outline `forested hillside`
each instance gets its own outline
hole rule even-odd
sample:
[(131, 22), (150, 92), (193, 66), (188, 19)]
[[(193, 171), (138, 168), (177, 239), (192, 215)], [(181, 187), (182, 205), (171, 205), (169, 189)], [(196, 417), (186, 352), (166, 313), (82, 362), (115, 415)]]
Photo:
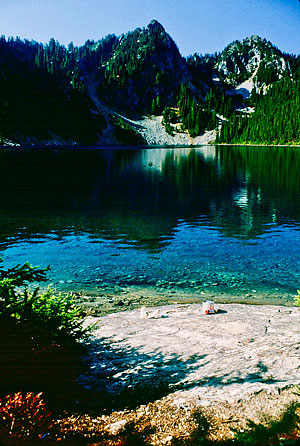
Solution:
[(74, 53), (67, 50), (52, 39), (49, 44), (45, 46), (32, 42), (9, 39), (7, 43), (2, 36), (0, 44), (0, 131), (2, 140), (7, 137), (19, 141), (26, 142), (27, 137), (33, 142), (40, 140), (52, 140), (55, 136), (67, 141), (75, 141), (80, 144), (85, 144), (97, 141), (97, 134), (101, 132), (105, 123), (100, 115), (93, 112), (93, 104), (85, 92), (84, 85), (80, 79)]
[[(234, 109), (223, 123), (217, 141), (223, 143), (294, 144), (300, 142), (300, 91), (299, 86), (300, 76), (300, 58), (282, 53), (270, 43), (255, 36), (244, 41), (244, 51), (240, 51), (243, 43), (235, 42), (225, 49), (219, 60), (218, 67), (225, 80), (233, 79), (233, 83), (244, 80), (247, 72), (251, 74), (253, 85), (250, 97), (244, 103), (249, 106), (249, 110), (242, 110)], [(243, 71), (238, 69), (241, 58), (236, 55), (245, 53), (245, 63), (249, 70)]]
[(265, 39), (255, 36), (231, 43), (220, 53), (182, 57), (176, 44), (160, 23), (153, 19), (146, 28), (140, 28), (119, 37), (112, 34), (98, 41), (89, 40), (81, 47), (74, 46), (72, 42), (66, 47), (53, 39), (46, 45), (32, 41), (1, 37), (0, 42), (0, 137), (2, 143), (9, 140), (23, 144), (84, 144), (115, 143), (143, 144), (139, 126), (132, 124), (144, 116), (162, 116), (162, 124), (166, 132), (176, 140), (176, 134), (185, 133), (193, 138), (209, 130), (216, 130), (217, 143), (233, 143), (294, 144), (300, 142), (299, 104), (300, 56), (284, 54)]
[(223, 142), (238, 143), (271, 144), (299, 143), (300, 139), (300, 83), (299, 79), (292, 80), (288, 77), (270, 86), (266, 94), (260, 93), (261, 94), (253, 93), (250, 100), (255, 109), (254, 113), (249, 115), (247, 114), (233, 112), (229, 119), (223, 123), (218, 141)]

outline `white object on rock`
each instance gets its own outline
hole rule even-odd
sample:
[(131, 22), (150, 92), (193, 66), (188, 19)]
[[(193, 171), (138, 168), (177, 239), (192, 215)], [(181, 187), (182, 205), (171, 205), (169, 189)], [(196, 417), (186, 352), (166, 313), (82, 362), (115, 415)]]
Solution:
[(152, 318), (157, 318), (161, 317), (160, 311), (161, 310), (157, 309), (150, 313), (146, 311), (146, 307), (141, 307), (141, 319)]
[(158, 309), (152, 312), (147, 315), (148, 318), (158, 318), (162, 315), (160, 315), (160, 310)]
[(204, 302), (203, 303), (203, 313), (206, 314), (215, 314), (216, 312), (213, 301), (206, 301)]

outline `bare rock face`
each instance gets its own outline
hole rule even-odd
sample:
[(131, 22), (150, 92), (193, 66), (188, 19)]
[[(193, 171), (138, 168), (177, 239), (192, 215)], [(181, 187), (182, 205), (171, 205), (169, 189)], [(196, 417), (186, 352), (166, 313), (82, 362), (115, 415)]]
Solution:
[(90, 344), (90, 373), (82, 377), (82, 382), (91, 388), (104, 389), (110, 392), (117, 393), (127, 388), (167, 386), (169, 394), (173, 401), (179, 404), (183, 404), (188, 401), (198, 401), (201, 405), (210, 404), (216, 401), (230, 402), (244, 399), (262, 390), (277, 393), (283, 388), (300, 382), (299, 369), (300, 365), (299, 348), (300, 343), (299, 320), (299, 309), (292, 307), (268, 306), (233, 304), (222, 304), (217, 307), (218, 312), (213, 315), (203, 315), (201, 304), (165, 306), (153, 309), (144, 309), (142, 317), (140, 310), (111, 314), (102, 318), (90, 318), (89, 322), (96, 323), (96, 329)]

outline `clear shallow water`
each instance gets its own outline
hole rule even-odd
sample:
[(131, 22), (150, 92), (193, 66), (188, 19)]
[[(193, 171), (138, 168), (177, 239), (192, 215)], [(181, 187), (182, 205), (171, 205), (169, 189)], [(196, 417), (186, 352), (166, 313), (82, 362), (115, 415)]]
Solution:
[(58, 289), (100, 290), (107, 287), (139, 286), (188, 290), (199, 294), (200, 290), (211, 289), (250, 294), (257, 292), (275, 293), (279, 297), (292, 297), (300, 285), (300, 150), (296, 148), (226, 147), (205, 146), (200, 148), (120, 149), (0, 150), (0, 247), (5, 264), (9, 266), (29, 260), (33, 265), (50, 266), (49, 282)]

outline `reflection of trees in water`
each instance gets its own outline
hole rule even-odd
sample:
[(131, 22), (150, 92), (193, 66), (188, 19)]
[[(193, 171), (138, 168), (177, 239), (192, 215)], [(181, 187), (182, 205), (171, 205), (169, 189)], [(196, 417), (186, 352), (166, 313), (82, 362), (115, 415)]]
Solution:
[(166, 155), (160, 169), (143, 166), (142, 150), (83, 150), (57, 151), (1, 152), (0, 163), (0, 186), (1, 238), (4, 245), (18, 240), (46, 235), (51, 231), (54, 237), (62, 237), (71, 231), (75, 234), (88, 233), (94, 238), (122, 239), (138, 247), (154, 250), (160, 249), (170, 242), (180, 218), (192, 225), (209, 224), (220, 229), (225, 235), (249, 239), (263, 233), (266, 224), (300, 220), (299, 192), (300, 188), (300, 151), (292, 148), (230, 147), (217, 147), (215, 157), (205, 158), (200, 148), (182, 152), (178, 149), (166, 151)]
[(163, 211), (159, 198), (167, 194), (161, 187), (156, 186), (162, 182), (157, 172), (150, 171), (148, 176), (135, 162), (136, 150), (72, 151), (57, 152), (38, 151), (26, 152), (1, 151), (0, 170), (0, 192), (1, 238), (3, 248), (19, 240), (33, 237), (38, 240), (51, 231), (52, 237), (62, 237), (71, 231), (73, 234), (90, 233), (93, 238), (123, 239), (136, 242), (149, 249), (155, 249), (164, 245), (164, 235), (170, 233), (176, 224), (173, 216)]
[(239, 237), (251, 237), (256, 235), (260, 232), (247, 222), (252, 219), (247, 215), (248, 209), (248, 197), (246, 192), (247, 184), (245, 169), (240, 168), (235, 170), (227, 169), (223, 164), (218, 150), (214, 159), (205, 160), (202, 155), (196, 151), (191, 151), (187, 158), (172, 158), (172, 156), (167, 157), (164, 171), (165, 177), (177, 184), (176, 190), (178, 194), (178, 200), (184, 213), (182, 217), (190, 223), (197, 225), (201, 216), (206, 220), (205, 224), (209, 224), (220, 229), (225, 235)]
[(185, 158), (175, 157), (171, 154), (167, 155), (164, 170), (164, 176), (170, 180), (177, 183), (178, 201), (182, 207), (188, 207), (191, 214), (186, 210), (184, 218), (188, 219), (197, 224), (197, 216), (202, 215), (207, 217), (208, 223), (220, 229), (225, 235), (249, 239), (266, 232), (265, 225), (274, 223), (281, 224), (290, 221), (300, 221), (300, 153), (297, 148), (233, 147), (219, 147), (214, 160), (206, 161), (195, 149)]
[[(238, 203), (240, 208), (239, 212), (240, 220), (245, 222), (245, 225), (249, 232), (249, 236), (257, 235), (265, 232), (264, 225), (273, 223), (276, 224), (284, 224), (290, 221), (300, 223), (300, 153), (297, 148), (275, 147), (222, 147), (220, 150), (220, 160), (224, 170), (231, 174), (233, 177), (237, 177), (240, 172), (245, 172), (246, 177), (245, 188), (245, 203)], [(241, 226), (240, 231), (242, 235), (247, 235)]]

